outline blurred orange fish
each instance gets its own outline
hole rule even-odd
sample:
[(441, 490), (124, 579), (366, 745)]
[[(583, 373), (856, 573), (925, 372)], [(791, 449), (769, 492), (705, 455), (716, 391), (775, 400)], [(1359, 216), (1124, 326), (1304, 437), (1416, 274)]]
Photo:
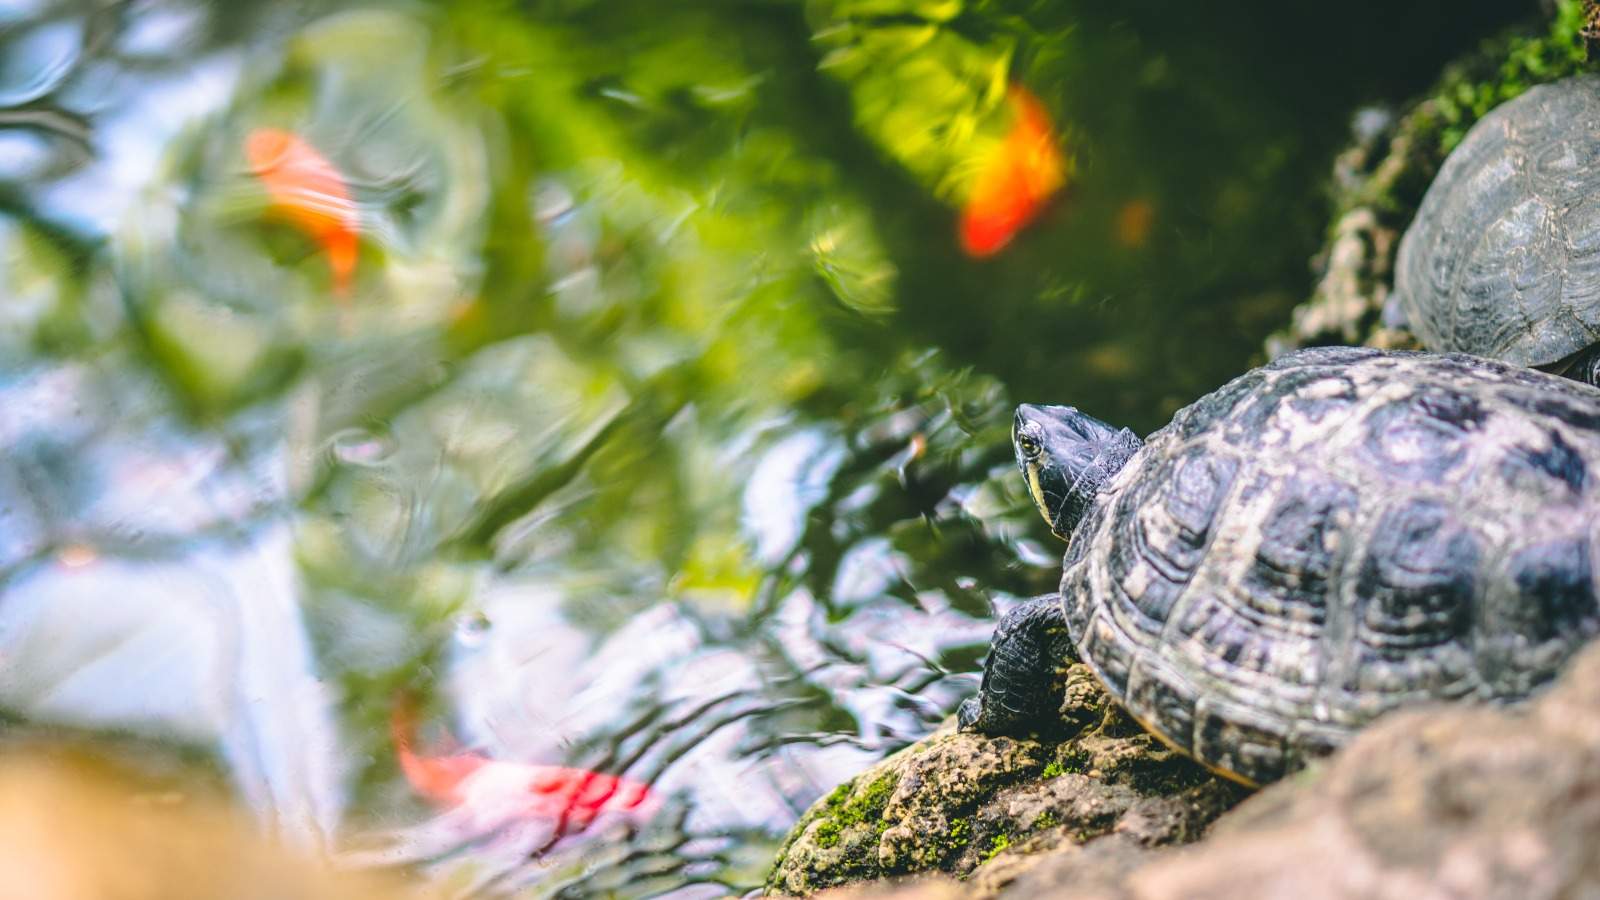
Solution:
[(1155, 210), (1151, 202), (1144, 199), (1134, 199), (1124, 204), (1116, 214), (1114, 231), (1118, 242), (1125, 247), (1135, 249), (1143, 246), (1148, 238), (1154, 221)]
[(245, 140), (245, 153), (252, 172), (266, 188), (275, 212), (299, 228), (320, 245), (328, 260), (336, 294), (341, 297), (348, 296), (358, 254), (359, 217), (343, 176), (324, 156), (297, 135), (278, 128), (257, 128)]
[(414, 790), (440, 807), (465, 812), (483, 828), (495, 827), (515, 819), (535, 818), (551, 823), (555, 837), (583, 830), (602, 814), (615, 813), (647, 818), (659, 804), (656, 795), (644, 783), (583, 769), (498, 761), (474, 752), (432, 757), (419, 755), (413, 750), (414, 719), (407, 703), (397, 706), (391, 718), (391, 730), (401, 770)]
[(1040, 213), (1047, 199), (1066, 183), (1067, 166), (1046, 111), (1038, 99), (1021, 85), (1012, 85), (1008, 94), (1014, 124), (999, 148), (981, 165), (960, 218), (959, 233), (962, 251), (978, 259), (995, 254)]

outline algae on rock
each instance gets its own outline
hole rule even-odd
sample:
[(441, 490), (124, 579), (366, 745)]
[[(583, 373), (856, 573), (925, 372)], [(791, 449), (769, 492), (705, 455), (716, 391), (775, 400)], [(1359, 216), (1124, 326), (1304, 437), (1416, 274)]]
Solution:
[(1158, 742), (1119, 710), (1081, 663), (1067, 666), (1062, 719), (1077, 726), (1077, 733), (1062, 740), (1024, 740), (956, 732), (950, 722), (929, 737), (874, 766), (818, 802), (801, 818), (780, 852), (767, 884), (768, 894), (803, 895), (837, 885), (932, 871), (963, 877), (991, 868), (1004, 869), (1006, 860), (1116, 832), (1144, 847), (1195, 840), (1207, 824), (1244, 794)]
[(870, 887), (847, 896), (929, 900), (959, 897), (1043, 900), (1188, 900), (1192, 898), (1393, 898), (1428, 896), (1476, 898), (1552, 898), (1600, 896), (1600, 741), (1600, 645), (1580, 653), (1553, 688), (1528, 703), (1506, 709), (1458, 703), (1399, 711), (1379, 720), (1332, 757), (1297, 776), (1270, 785), (1218, 819), (1203, 839), (1185, 848), (1152, 849), (1123, 832), (1021, 858), (1004, 852), (965, 883), (942, 877), (908, 885)]

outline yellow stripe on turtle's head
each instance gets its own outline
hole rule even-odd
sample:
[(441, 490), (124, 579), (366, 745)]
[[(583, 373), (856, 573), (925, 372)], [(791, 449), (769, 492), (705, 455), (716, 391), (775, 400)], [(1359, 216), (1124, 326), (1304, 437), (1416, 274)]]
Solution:
[(1115, 428), (1072, 407), (1019, 405), (1014, 418), (1012, 437), (1018, 465), (1025, 478), (1033, 501), (1058, 537), (1069, 539), (1075, 526), (1094, 501), (1101, 487), (1136, 453), (1142, 443), (1130, 430)]

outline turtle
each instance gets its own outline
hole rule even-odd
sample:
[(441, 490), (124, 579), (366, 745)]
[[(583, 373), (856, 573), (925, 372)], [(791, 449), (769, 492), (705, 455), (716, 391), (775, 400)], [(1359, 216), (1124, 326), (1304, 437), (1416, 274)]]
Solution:
[(1569, 657), (1600, 630), (1595, 563), (1600, 531), (1600, 389), (1527, 368), (1473, 356), (1339, 347), (1299, 350), (1241, 376), (1182, 410), (1145, 440), (1069, 406), (1020, 405), (1012, 423), (1015, 455), (1034, 503), (1055, 535), (1067, 541), (1059, 592), (1018, 602), (997, 623), (977, 694), (958, 709), (961, 730), (1021, 736), (1063, 728), (1061, 668), (1080, 659), (1127, 712), (1156, 737), (1220, 774), (1251, 786), (1270, 782), (1338, 748), (1362, 726), (1393, 709), (1428, 701), (1515, 702), (1551, 680)]
[(1446, 159), (1399, 244), (1394, 293), (1384, 314), (1389, 324), (1408, 327), (1428, 350), (1466, 352), (1554, 372), (1591, 384), (1600, 383), (1600, 76), (1588, 75), (1539, 85), (1492, 110), (1472, 127)]

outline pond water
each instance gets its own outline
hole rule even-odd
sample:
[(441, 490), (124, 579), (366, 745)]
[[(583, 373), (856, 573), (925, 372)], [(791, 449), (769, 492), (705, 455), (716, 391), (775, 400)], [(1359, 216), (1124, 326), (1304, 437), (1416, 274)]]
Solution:
[(1358, 109), (1416, 95), (1447, 60), (1510, 21), (1538, 14), (1537, 3), (1045, 3), (944, 0), (763, 0), (669, 4), (646, 0), (358, 4), (0, 1), (0, 712), (9, 736), (87, 738), (126, 756), (176, 758), (226, 781), (272, 832), (359, 864), (406, 865), (462, 894), (717, 896), (758, 887), (777, 841), (804, 808), (840, 781), (932, 730), (972, 690), (996, 610), (1053, 586), (1059, 551), (1014, 476), (1007, 427), (1015, 400), (1069, 403), (1144, 432), (1247, 366), (1309, 288), (1308, 264), (1326, 221), (1325, 177)]

